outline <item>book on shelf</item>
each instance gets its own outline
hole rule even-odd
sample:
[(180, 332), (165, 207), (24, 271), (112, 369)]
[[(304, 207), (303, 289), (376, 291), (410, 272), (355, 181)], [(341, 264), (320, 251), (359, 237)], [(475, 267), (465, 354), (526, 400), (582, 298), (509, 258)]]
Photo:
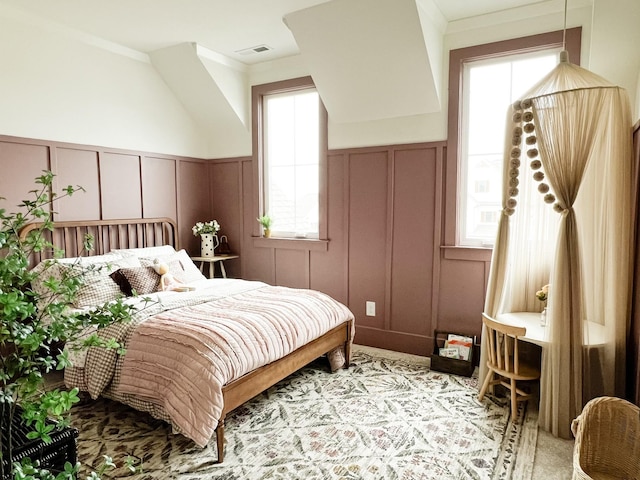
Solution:
[(473, 347), (473, 339), (470, 337), (454, 334), (449, 334), (447, 339), (445, 343), (445, 349), (449, 349), (453, 348), (458, 350), (458, 359), (469, 361), (471, 356), (471, 350)]
[(458, 359), (459, 357), (459, 351), (458, 349), (454, 347), (449, 347), (451, 348), (440, 348), (439, 351), (439, 355), (443, 357), (449, 358), (453, 358)]

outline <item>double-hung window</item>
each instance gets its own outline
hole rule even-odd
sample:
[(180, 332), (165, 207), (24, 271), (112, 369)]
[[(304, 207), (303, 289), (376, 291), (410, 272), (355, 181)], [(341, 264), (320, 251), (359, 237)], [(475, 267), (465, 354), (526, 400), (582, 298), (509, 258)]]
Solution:
[[(452, 117), (450, 137), (449, 160), (456, 163), (456, 182), (455, 239), (448, 238), (449, 244), (469, 247), (490, 246), (494, 243), (501, 206), (503, 157), (506, 122), (510, 105), (554, 68), (557, 64), (562, 46), (562, 32), (547, 34), (452, 51), (450, 65), (450, 113)], [(580, 29), (575, 29), (568, 38), (567, 49), (579, 52)]]
[(326, 113), (311, 79), (306, 78), (254, 87), (254, 115), (258, 116), (254, 138), (254, 154), (258, 168), (258, 215), (268, 214), (272, 219), (271, 236), (281, 238), (296, 238), (315, 239), (324, 238), (323, 199), (324, 172), (326, 163)]
[(485, 245), (493, 243), (497, 230), (498, 214), (501, 208), (502, 173), (506, 112), (511, 104), (558, 64), (559, 49), (555, 48), (533, 53), (510, 55), (496, 59), (472, 61), (464, 64), (464, 76), (462, 120), (464, 134), (461, 140), (460, 183), (460, 216), (459, 221), (460, 245)]

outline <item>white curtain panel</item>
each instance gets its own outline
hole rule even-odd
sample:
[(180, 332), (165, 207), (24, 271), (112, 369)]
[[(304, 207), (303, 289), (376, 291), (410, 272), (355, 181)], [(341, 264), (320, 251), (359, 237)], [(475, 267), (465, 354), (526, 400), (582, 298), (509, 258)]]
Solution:
[(601, 395), (624, 396), (626, 334), (630, 309), (633, 239), (632, 217), (633, 203), (632, 127), (629, 101), (626, 92), (587, 70), (569, 63), (565, 57), (554, 70), (513, 105), (507, 129), (505, 159), (511, 166), (505, 166), (503, 215), (493, 256), (484, 311), (493, 316), (503, 312), (540, 311), (543, 306), (534, 293), (546, 284), (550, 284), (547, 312), (546, 345), (543, 349), (539, 425), (556, 436), (571, 438), (570, 424), (588, 400)]

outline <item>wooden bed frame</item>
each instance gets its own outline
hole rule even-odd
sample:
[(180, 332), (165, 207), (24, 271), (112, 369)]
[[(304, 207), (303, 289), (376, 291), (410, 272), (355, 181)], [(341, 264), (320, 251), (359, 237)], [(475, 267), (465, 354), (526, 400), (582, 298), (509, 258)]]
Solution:
[[(134, 248), (169, 245), (179, 248), (176, 222), (168, 218), (150, 218), (148, 219), (130, 219), (87, 221), (65, 221), (55, 222), (53, 232), (47, 232), (47, 239), (57, 248), (64, 250), (64, 257), (87, 256), (105, 254), (113, 249)], [(224, 460), (224, 422), (227, 414), (236, 408), (314, 360), (336, 348), (343, 347), (346, 361), (345, 367), (349, 366), (351, 351), (351, 341), (353, 325), (353, 320), (334, 328), (325, 334), (284, 357), (250, 372), (226, 385), (222, 388), (224, 405), (216, 430), (218, 464)], [(89, 252), (83, 250), (85, 235), (92, 235), (94, 239), (94, 249)], [(31, 260), (34, 265), (44, 259), (53, 257), (52, 252), (43, 252)], [(24, 227), (20, 234), (22, 238), (41, 224), (33, 223)]]

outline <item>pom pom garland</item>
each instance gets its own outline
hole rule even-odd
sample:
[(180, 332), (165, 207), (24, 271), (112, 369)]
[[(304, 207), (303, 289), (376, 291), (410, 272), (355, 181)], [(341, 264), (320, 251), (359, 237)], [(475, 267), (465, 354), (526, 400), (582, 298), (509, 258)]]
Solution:
[[(525, 135), (524, 142), (527, 146), (526, 155), (531, 160), (529, 164), (533, 172), (533, 179), (539, 183), (537, 190), (543, 195), (545, 204), (552, 204), (557, 201), (555, 195), (550, 192), (550, 186), (544, 182), (545, 176), (542, 163), (539, 158), (539, 151), (536, 147), (537, 139), (535, 132), (534, 115), (532, 109), (533, 99), (516, 100), (512, 105), (514, 111), (512, 117), (514, 125), (512, 132), (512, 147), (510, 153), (508, 176), (508, 188), (507, 192), (509, 197), (506, 201), (503, 211), (506, 215), (512, 215), (517, 205), (518, 188), (522, 151), (520, 147), (523, 141), (523, 135)], [(558, 212), (564, 211), (556, 202), (553, 208)]]

